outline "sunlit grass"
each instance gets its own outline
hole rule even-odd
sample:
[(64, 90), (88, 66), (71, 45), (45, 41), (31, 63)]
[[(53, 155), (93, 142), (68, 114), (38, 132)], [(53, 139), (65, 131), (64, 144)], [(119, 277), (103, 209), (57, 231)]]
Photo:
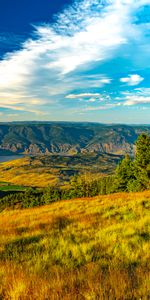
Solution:
[(0, 298), (17, 300), (21, 299), (91, 299), (149, 299), (150, 295), (150, 216), (149, 212), (150, 204), (150, 191), (141, 193), (129, 194), (124, 193), (106, 196), (98, 196), (94, 198), (77, 199), (73, 200), (58, 202), (51, 205), (32, 209), (9, 211), (3, 211), (0, 215), (0, 234), (1, 238), (0, 253), (0, 279), (1, 283), (0, 294)]
[(56, 184), (58, 180), (56, 174), (49, 173), (49, 171), (46, 167), (44, 168), (40, 168), (40, 161), (33, 162), (31, 167), (30, 164), (30, 157), (25, 157), (27, 158), (23, 158), (12, 161), (1, 163), (0, 168), (0, 181), (2, 182), (6, 182), (17, 185), (21, 186), (44, 187), (45, 187), (50, 184), (54, 185)]

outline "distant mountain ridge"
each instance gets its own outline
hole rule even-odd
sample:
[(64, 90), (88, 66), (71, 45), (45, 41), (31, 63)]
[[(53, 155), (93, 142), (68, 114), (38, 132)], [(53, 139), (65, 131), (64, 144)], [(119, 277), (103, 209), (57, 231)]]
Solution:
[(0, 123), (0, 155), (6, 151), (10, 153), (21, 153), (37, 155), (38, 154), (51, 154), (58, 153), (63, 154), (86, 153), (102, 153), (123, 154), (128, 153), (132, 156), (135, 150), (135, 141), (140, 133), (145, 132), (150, 133), (150, 125), (110, 125), (95, 123), (83, 123), (61, 122), (23, 122), (19, 123)]

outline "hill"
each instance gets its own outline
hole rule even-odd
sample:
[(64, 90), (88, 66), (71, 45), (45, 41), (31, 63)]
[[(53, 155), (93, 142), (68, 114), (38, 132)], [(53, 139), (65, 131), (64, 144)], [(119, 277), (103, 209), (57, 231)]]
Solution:
[(0, 228), (1, 234), (0, 257), (0, 298), (14, 300), (37, 299), (41, 300), (48, 299), (102, 299), (114, 299), (118, 300), (123, 299), (149, 299), (150, 295), (150, 286), (149, 282), (150, 274), (150, 217), (149, 213), (150, 203), (150, 191), (139, 193), (123, 193), (106, 196), (99, 196), (92, 198), (78, 199), (58, 202), (51, 205), (25, 210), (3, 211), (0, 215)]
[(70, 154), (79, 153), (104, 153), (123, 154), (128, 153), (133, 155), (135, 148), (134, 143), (140, 133), (144, 131), (150, 133), (150, 126), (139, 126), (117, 125), (107, 125), (95, 123), (66, 123), (68, 122), (36, 123), (25, 122), (21, 123), (0, 123), (0, 151), (16, 153), (36, 154), (47, 153), (45, 154), (54, 153)]
[(90, 175), (90, 177), (98, 177), (102, 174), (109, 174), (113, 173), (117, 164), (122, 157), (118, 155), (102, 154), (79, 154), (68, 156), (63, 155), (56, 154), (58, 155), (45, 155), (29, 156), (0, 164), (0, 183), (6, 182), (19, 185), (37, 187), (44, 187), (50, 184), (54, 185), (58, 184), (61, 185), (69, 181), (71, 176), (79, 174), (83, 174)]

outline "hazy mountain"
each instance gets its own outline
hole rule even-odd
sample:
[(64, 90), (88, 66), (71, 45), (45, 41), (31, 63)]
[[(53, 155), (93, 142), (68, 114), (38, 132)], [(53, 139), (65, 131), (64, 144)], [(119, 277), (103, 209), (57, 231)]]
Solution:
[(150, 132), (150, 126), (120, 125), (109, 125), (93, 123), (89, 123), (49, 122), (42, 123), (36, 122), (23, 122), (19, 123), (0, 123), (0, 154), (6, 152), (10, 151), (14, 153), (25, 153), (29, 154), (50, 153), (63, 153), (67, 154), (91, 152), (103, 153), (124, 154), (126, 153), (133, 154), (135, 149), (134, 143), (138, 136), (142, 132)]

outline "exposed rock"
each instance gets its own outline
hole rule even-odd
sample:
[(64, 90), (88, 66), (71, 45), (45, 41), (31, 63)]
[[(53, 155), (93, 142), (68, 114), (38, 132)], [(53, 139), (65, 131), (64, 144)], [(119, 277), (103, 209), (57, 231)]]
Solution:
[(39, 154), (49, 154), (54, 153), (67, 154), (69, 155), (79, 153), (86, 153), (90, 152), (97, 153), (101, 153), (124, 154), (128, 153), (132, 156), (135, 152), (135, 147), (134, 143), (140, 133), (145, 131), (150, 133), (150, 126), (138, 126), (116, 125), (89, 124), (87, 123), (59, 123), (41, 124), (25, 123), (23, 124), (0, 124), (0, 149), (12, 152), (12, 153)]

